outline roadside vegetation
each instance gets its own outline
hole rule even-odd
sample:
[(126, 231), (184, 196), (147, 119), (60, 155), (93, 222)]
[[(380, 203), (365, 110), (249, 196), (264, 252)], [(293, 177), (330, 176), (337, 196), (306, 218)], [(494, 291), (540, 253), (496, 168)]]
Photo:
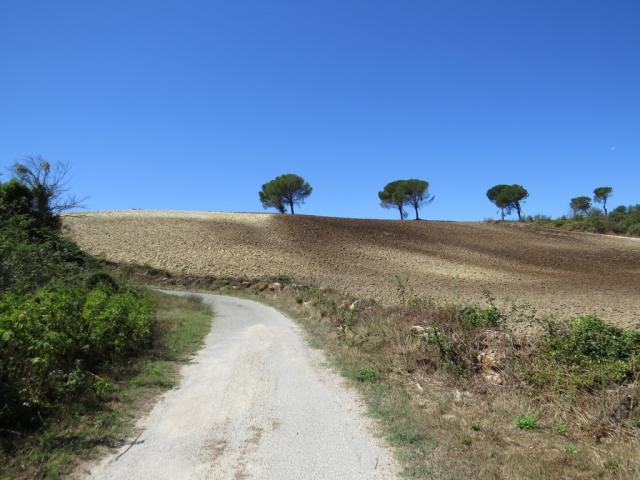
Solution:
[(537, 314), (531, 307), (515, 305), (500, 309), (488, 291), (477, 304), (453, 305), (414, 294), (406, 278), (396, 278), (393, 288), (398, 298), (397, 306), (383, 306), (372, 300), (356, 299), (328, 289), (298, 284), (286, 275), (258, 280), (173, 275), (146, 267), (116, 267), (120, 274), (133, 281), (224, 292), (256, 298), (273, 304), (297, 319), (307, 329), (311, 343), (326, 350), (337, 367), (362, 391), (372, 415), (379, 419), (388, 441), (395, 447), (408, 478), (637, 478), (640, 474), (640, 461), (636, 455), (640, 445), (640, 333), (635, 329), (619, 328), (591, 314), (565, 320)]
[(52, 478), (72, 468), (74, 453), (87, 453), (98, 445), (118, 443), (126, 434), (123, 413), (132, 408), (126, 398), (143, 395), (132, 391), (129, 381), (170, 386), (176, 369), (162, 362), (172, 362), (194, 351), (208, 328), (210, 316), (204, 307), (192, 301), (172, 299), (115, 280), (103, 270), (102, 265), (61, 234), (59, 212), (77, 204), (77, 200), (65, 196), (64, 181), (67, 169), (40, 159), (14, 165), (15, 178), (0, 185), (0, 478)]

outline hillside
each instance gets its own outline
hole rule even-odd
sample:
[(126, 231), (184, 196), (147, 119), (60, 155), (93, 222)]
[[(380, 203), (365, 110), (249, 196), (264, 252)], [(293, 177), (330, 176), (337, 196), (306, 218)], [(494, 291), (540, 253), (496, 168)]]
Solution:
[(394, 275), (408, 275), (410, 285), (417, 293), (454, 301), (479, 301), (485, 287), (501, 302), (509, 298), (519, 303), (530, 303), (544, 310), (562, 315), (597, 312), (610, 321), (631, 325), (640, 321), (640, 240), (569, 232), (520, 225), (461, 222), (406, 222), (308, 216), (164, 211), (114, 211), (67, 215), (63, 221), (74, 239), (89, 252), (114, 261), (133, 262), (177, 272), (201, 275), (257, 277), (267, 275), (290, 274), (302, 280), (310, 280), (358, 295), (376, 298), (386, 302), (397, 301)]

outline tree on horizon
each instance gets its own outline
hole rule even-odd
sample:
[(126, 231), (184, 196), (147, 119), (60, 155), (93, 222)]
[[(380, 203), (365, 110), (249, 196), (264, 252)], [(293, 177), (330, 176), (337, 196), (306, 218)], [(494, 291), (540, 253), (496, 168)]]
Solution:
[(505, 213), (510, 215), (514, 209), (517, 212), (518, 220), (522, 221), (522, 203), (529, 195), (528, 191), (521, 185), (517, 184), (508, 185), (504, 184), (500, 184), (490, 188), (487, 192), (487, 198), (501, 210), (501, 216), (504, 221)]
[(407, 217), (407, 213), (404, 208), (407, 204), (415, 210), (415, 219), (420, 220), (419, 213), (419, 209), (433, 201), (435, 197), (428, 192), (429, 186), (429, 182), (419, 179), (408, 179), (404, 180), (396, 180), (388, 183), (378, 194), (382, 208), (394, 208), (398, 209), (401, 220)]
[(613, 194), (613, 188), (606, 186), (604, 187), (598, 187), (594, 189), (594, 196), (593, 198), (595, 202), (603, 204), (603, 208), (605, 215), (608, 215), (607, 205), (607, 201)]
[(591, 207), (591, 198), (587, 196), (579, 196), (571, 199), (570, 203), (570, 207), (574, 216), (574, 217), (578, 217), (582, 215), (586, 215)]
[(286, 213), (288, 206), (291, 214), (295, 213), (293, 206), (303, 204), (305, 200), (312, 192), (312, 187), (301, 177), (295, 174), (288, 173), (278, 176), (274, 179), (262, 185), (262, 189), (259, 193), (260, 200), (264, 208), (275, 208), (281, 213)]

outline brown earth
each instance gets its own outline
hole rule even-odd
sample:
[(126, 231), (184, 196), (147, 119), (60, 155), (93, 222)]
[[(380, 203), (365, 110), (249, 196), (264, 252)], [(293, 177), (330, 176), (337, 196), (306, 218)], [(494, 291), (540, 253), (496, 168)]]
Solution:
[(488, 289), (501, 302), (530, 303), (545, 312), (553, 312), (563, 316), (595, 312), (606, 319), (627, 325), (636, 325), (640, 320), (640, 241), (636, 239), (569, 232), (511, 223), (427, 222), (373, 220), (291, 215), (156, 211), (115, 211), (67, 215), (63, 221), (75, 240), (88, 251), (112, 261), (136, 263), (187, 274), (257, 278), (269, 275), (289, 274), (298, 279), (323, 284), (354, 295), (375, 298), (386, 303), (399, 301), (393, 276), (408, 276), (410, 288), (416, 293), (454, 302), (480, 301), (483, 289)]

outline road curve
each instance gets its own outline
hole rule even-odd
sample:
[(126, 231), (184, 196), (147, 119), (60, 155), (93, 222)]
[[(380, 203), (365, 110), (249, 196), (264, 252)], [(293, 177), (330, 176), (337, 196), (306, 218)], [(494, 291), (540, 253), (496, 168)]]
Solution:
[(206, 343), (193, 362), (183, 368), (181, 386), (165, 394), (141, 424), (143, 431), (137, 442), (125, 453), (126, 446), (93, 468), (88, 478), (111, 480), (124, 479), (217, 479), (283, 479), (395, 479), (398, 469), (392, 455), (372, 433), (372, 427), (354, 393), (345, 387), (341, 378), (324, 366), (322, 353), (309, 348), (297, 327), (277, 310), (252, 301), (218, 295), (200, 294), (204, 301), (212, 305), (215, 313), (214, 326), (206, 339)]

